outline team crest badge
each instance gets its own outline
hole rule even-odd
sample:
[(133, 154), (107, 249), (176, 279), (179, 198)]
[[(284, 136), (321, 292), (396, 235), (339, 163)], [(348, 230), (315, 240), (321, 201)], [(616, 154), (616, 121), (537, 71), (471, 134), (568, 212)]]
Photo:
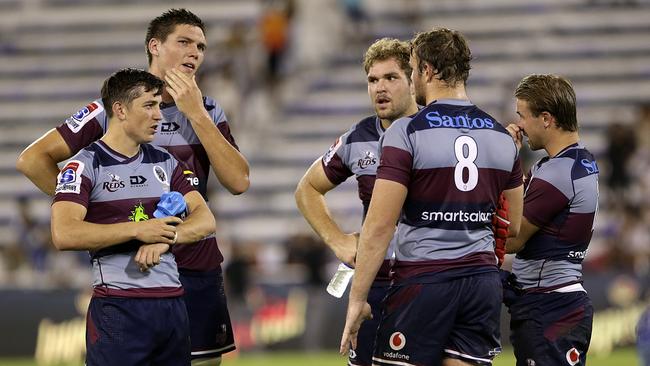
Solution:
[(160, 166), (156, 165), (153, 169), (154, 175), (158, 181), (165, 185), (169, 185), (167, 174), (164, 169)]

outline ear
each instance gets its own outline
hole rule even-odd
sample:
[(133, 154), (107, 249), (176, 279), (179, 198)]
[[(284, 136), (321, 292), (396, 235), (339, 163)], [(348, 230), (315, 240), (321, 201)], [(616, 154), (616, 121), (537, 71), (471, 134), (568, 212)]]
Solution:
[(119, 120), (125, 120), (126, 118), (126, 107), (123, 103), (119, 102), (114, 102), (112, 106), (113, 115)]
[(555, 124), (555, 119), (553, 115), (552, 115), (548, 112), (545, 111), (541, 113), (544, 128), (548, 128)]
[(153, 39), (150, 39), (147, 45), (147, 47), (149, 51), (152, 55), (159, 56), (160, 46), (161, 42), (156, 38), (151, 38)]

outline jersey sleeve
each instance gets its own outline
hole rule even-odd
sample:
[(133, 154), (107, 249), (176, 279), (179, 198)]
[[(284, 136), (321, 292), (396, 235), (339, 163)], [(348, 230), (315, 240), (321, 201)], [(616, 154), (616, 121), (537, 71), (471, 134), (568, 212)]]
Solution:
[(508, 181), (504, 189), (509, 190), (507, 189), (512, 189), (521, 186), (523, 183), (523, 174), (520, 159), (516, 158)]
[(338, 185), (344, 182), (349, 177), (353, 175), (353, 173), (348, 166), (347, 162), (349, 161), (350, 151), (350, 145), (346, 142), (351, 131), (349, 131), (336, 139), (336, 141), (332, 144), (328, 150), (321, 158), (321, 165), (327, 177), (332, 184)]
[(63, 123), (55, 128), (56, 129), (74, 154), (98, 139), (104, 134), (106, 115), (103, 105), (98, 101), (94, 101), (81, 109), (70, 117)]
[(87, 208), (89, 202), (95, 179), (94, 172), (92, 166), (92, 156), (86, 151), (82, 151), (67, 162), (58, 175), (53, 202), (66, 201), (77, 203)]
[(569, 201), (568, 197), (550, 181), (537, 177), (531, 179), (524, 198), (524, 217), (533, 224), (538, 227), (548, 226), (555, 217), (565, 208)]
[(239, 150), (234, 137), (231, 132), (229, 126), (224, 110), (212, 99), (204, 96), (204, 106), (207, 111), (215, 124), (221, 133), (224, 137), (235, 149)]
[(394, 181), (408, 187), (410, 181), (413, 164), (413, 147), (407, 130), (410, 118), (395, 121), (391, 127), (387, 129), (385, 133), (380, 140), (380, 149), (381, 153), (380, 164), (377, 171), (377, 179), (384, 179)]
[(184, 163), (180, 162), (175, 159), (171, 159), (172, 171), (170, 188), (172, 191), (176, 191), (182, 194), (183, 196), (188, 193), (195, 190), (193, 186), (190, 183), (187, 178), (193, 178), (194, 174)]

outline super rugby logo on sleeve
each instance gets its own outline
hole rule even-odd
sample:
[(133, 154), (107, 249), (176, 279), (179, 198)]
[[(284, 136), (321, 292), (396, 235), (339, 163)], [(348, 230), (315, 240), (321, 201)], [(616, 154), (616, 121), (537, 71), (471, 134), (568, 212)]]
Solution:
[(66, 120), (66, 123), (68, 127), (73, 133), (77, 133), (87, 122), (91, 120), (105, 109), (97, 102), (93, 102), (81, 109)]
[(73, 193), (80, 194), (80, 187), (82, 180), (82, 173), (84, 169), (84, 163), (80, 161), (74, 160), (70, 160), (64, 167), (60, 172), (57, 178), (57, 185), (54, 193)]
[(329, 149), (328, 152), (324, 155), (323, 159), (324, 165), (328, 165), (331, 160), (336, 152), (342, 145), (342, 140), (339, 136), (335, 142)]

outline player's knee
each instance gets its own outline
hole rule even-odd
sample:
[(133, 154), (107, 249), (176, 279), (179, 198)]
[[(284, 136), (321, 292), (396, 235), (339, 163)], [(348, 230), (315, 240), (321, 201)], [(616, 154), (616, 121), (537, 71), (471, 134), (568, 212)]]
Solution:
[(211, 358), (206, 358), (196, 359), (192, 360), (191, 365), (194, 366), (217, 366), (221, 364), (221, 357), (213, 357)]

